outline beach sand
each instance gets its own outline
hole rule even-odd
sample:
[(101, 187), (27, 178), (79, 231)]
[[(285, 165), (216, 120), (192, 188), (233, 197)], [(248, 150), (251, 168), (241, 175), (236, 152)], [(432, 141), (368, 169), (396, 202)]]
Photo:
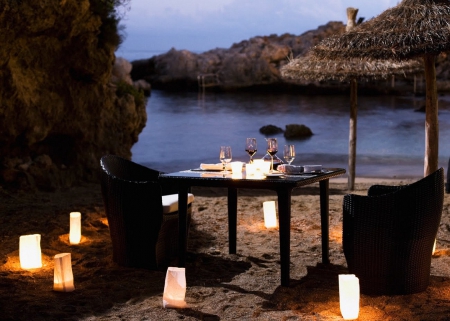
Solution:
[[(346, 179), (330, 179), (330, 265), (321, 264), (321, 245), (318, 184), (296, 189), (292, 198), (290, 287), (280, 287), (279, 238), (278, 229), (265, 229), (263, 222), (263, 201), (276, 199), (276, 193), (264, 190), (239, 190), (238, 206), (237, 255), (228, 255), (227, 204), (225, 189), (194, 188), (193, 220), (189, 234), (186, 270), (187, 288), (186, 297), (187, 309), (163, 309), (162, 297), (166, 272), (119, 267), (112, 262), (112, 248), (99, 185), (91, 184), (56, 192), (20, 193), (0, 189), (0, 320), (268, 320), (342, 320), (339, 305), (338, 274), (347, 273), (346, 263), (342, 250), (342, 198), (348, 193)], [(437, 238), (437, 250), (432, 259), (431, 283), (427, 290), (421, 293), (399, 296), (373, 296), (361, 295), (359, 320), (450, 320), (450, 219), (449, 211), (450, 195), (446, 194), (442, 219)], [(19, 235), (40, 233), (44, 267), (29, 271), (19, 269)], [(75, 291), (66, 293), (53, 291), (53, 258), (55, 254), (71, 252)], [(82, 242), (78, 245), (70, 245), (68, 241), (70, 211), (80, 211), (82, 215)], [(372, 183), (401, 184), (413, 182), (409, 180), (359, 179), (354, 193), (365, 194)]]

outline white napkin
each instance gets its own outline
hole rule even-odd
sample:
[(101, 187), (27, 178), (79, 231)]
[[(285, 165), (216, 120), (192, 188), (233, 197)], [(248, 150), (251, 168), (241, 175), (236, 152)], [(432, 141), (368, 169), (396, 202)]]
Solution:
[(317, 172), (322, 170), (322, 165), (305, 165), (303, 166), (304, 170), (304, 173), (308, 173)]
[(304, 169), (303, 166), (290, 165), (284, 164), (282, 164), (277, 167), (277, 170), (283, 173), (292, 174), (296, 174), (303, 173)]
[[(203, 163), (199, 165), (202, 170), (221, 170), (223, 169), (223, 165), (222, 163), (212, 164), (207, 164)], [(227, 170), (231, 170), (231, 164), (227, 163), (229, 164), (226, 164), (226, 168)]]

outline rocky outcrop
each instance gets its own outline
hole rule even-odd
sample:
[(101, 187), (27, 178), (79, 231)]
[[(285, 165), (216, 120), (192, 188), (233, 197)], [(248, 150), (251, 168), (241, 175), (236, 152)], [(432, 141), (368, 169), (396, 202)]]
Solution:
[(118, 95), (118, 87), (111, 85), (111, 74), (115, 58), (114, 53), (118, 43), (117, 34), (110, 31), (105, 23), (110, 17), (105, 15), (103, 8), (105, 4), (100, 0), (62, 1), (10, 1), (0, 7), (0, 83), (0, 182), (1, 186), (32, 187), (47, 189), (69, 186), (82, 181), (92, 181), (98, 178), (100, 156), (109, 153), (131, 158), (131, 149), (146, 122), (145, 101), (135, 101), (139, 96), (132, 86), (122, 86)]
[(217, 48), (200, 54), (193, 53), (189, 51), (172, 49), (167, 53), (142, 60), (132, 61), (133, 67), (131, 75), (134, 80), (144, 79), (150, 83), (152, 88), (167, 89), (178, 88), (198, 89), (199, 77), (212, 75), (213, 82), (207, 83), (223, 89), (230, 89), (269, 85), (286, 82), (281, 77), (279, 70), (281, 66), (287, 63), (288, 59), (306, 53), (310, 47), (326, 37), (345, 31), (345, 26), (340, 22), (331, 22), (314, 30), (309, 31), (299, 36), (290, 34), (263, 36), (254, 37), (234, 44), (228, 49)]

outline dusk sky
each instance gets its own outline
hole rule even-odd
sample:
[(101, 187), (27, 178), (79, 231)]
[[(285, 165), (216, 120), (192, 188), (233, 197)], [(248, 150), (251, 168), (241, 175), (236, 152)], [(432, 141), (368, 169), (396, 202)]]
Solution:
[(201, 52), (216, 48), (228, 48), (233, 44), (257, 36), (288, 33), (298, 35), (331, 21), (338, 21), (347, 22), (346, 7), (354, 7), (359, 9), (358, 18), (363, 17), (367, 20), (398, 4), (399, 0), (352, 0), (277, 0), (164, 0), (160, 1), (150, 0), (130, 0), (131, 9), (127, 12), (121, 22), (125, 29), (125, 40), (119, 49), (117, 54), (128, 59), (148, 58), (153, 55), (163, 53), (173, 48), (178, 50), (185, 49), (195, 52)]

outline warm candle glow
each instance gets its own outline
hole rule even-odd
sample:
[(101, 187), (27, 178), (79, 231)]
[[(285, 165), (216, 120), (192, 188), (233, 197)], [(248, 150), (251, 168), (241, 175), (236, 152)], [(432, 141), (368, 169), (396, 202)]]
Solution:
[(339, 280), (339, 287), (340, 309), (344, 320), (353, 320), (358, 318), (359, 310), (360, 291), (359, 284), (359, 279), (355, 275), (351, 274), (342, 274), (338, 276)]
[(266, 162), (264, 161), (261, 165), (261, 172), (265, 174), (270, 172), (271, 162)]
[(22, 269), (33, 269), (42, 267), (42, 259), (40, 243), (41, 235), (39, 234), (28, 235), (20, 236), (19, 247), (19, 253), (20, 265)]
[(265, 227), (268, 228), (275, 228), (278, 226), (277, 221), (276, 212), (275, 201), (267, 201), (263, 203), (264, 217)]
[(66, 292), (70, 292), (74, 290), (74, 282), (72, 270), (71, 257), (71, 253), (62, 253), (54, 256), (54, 285), (53, 289), (56, 291)]
[(253, 162), (254, 166), (255, 164), (256, 171), (260, 171), (263, 169), (261, 168), (264, 162), (264, 160), (262, 159), (254, 159)]
[(182, 308), (186, 307), (185, 297), (186, 291), (186, 287), (185, 268), (172, 267), (168, 267), (166, 275), (163, 297), (163, 308)]
[(246, 167), (246, 176), (253, 176), (255, 174), (256, 170), (256, 164), (246, 164), (245, 169)]
[(232, 173), (235, 174), (241, 174), (242, 172), (243, 167), (243, 163), (241, 162), (233, 162), (231, 163)]
[(71, 212), (70, 215), (70, 231), (69, 238), (70, 244), (77, 244), (80, 242), (81, 238), (81, 213), (79, 212)]
[(436, 239), (435, 239), (432, 251), (432, 256), (435, 252), (436, 248)]

